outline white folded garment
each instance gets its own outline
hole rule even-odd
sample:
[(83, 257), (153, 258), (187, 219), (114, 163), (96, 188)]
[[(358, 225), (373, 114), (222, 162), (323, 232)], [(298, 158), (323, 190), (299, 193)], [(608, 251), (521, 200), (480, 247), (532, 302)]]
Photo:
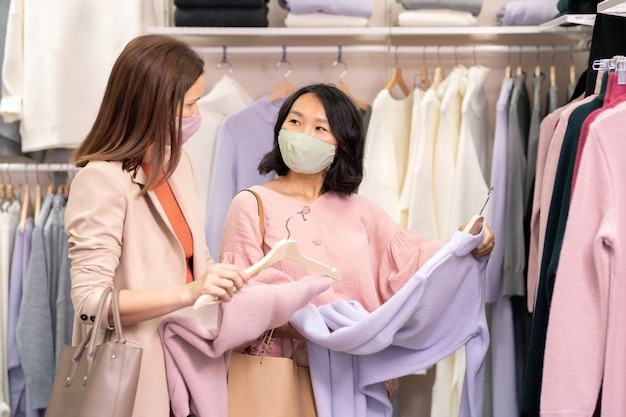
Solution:
[(398, 12), (398, 25), (406, 27), (437, 27), (476, 26), (479, 20), (469, 12), (442, 9), (440, 10), (410, 10)]
[(300, 14), (288, 13), (285, 19), (285, 26), (288, 27), (367, 27), (369, 23), (369, 19), (364, 17), (348, 16), (319, 12), (315, 13)]

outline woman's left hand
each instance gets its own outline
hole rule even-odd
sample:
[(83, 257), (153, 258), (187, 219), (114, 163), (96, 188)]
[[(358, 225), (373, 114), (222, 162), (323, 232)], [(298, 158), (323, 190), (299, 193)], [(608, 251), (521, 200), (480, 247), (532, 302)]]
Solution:
[(484, 238), (480, 245), (474, 249), (473, 254), (477, 257), (481, 257), (488, 256), (492, 252), (495, 245), (495, 236), (491, 228), (487, 224), (483, 224), (484, 230)]

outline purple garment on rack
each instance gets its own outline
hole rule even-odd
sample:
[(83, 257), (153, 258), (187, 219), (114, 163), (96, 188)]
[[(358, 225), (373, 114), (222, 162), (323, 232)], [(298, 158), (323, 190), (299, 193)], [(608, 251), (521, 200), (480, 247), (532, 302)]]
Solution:
[(373, 14), (373, 0), (278, 0), (280, 6), (294, 14), (303, 14), (321, 12), (338, 15), (362, 17), (371, 18)]
[(538, 25), (552, 20), (558, 13), (556, 2), (552, 1), (538, 0), (512, 0), (500, 8), (496, 14), (496, 20), (495, 24), (498, 26), (529, 26)]

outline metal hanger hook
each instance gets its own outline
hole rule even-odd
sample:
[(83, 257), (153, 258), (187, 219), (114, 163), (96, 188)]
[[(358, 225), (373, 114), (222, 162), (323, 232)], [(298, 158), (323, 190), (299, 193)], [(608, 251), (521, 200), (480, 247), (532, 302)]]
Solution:
[(285, 82), (292, 72), (292, 67), (291, 63), (287, 60), (286, 55), (286, 46), (282, 46), (282, 55), (280, 61), (277, 62), (275, 66), (278, 70), (282, 64), (286, 64), (288, 68), (286, 72), (283, 77), (284, 77)]
[(441, 49), (441, 45), (438, 45), (437, 48), (437, 53), (436, 51), (438, 64), (441, 68), (442, 64), (440, 51)]
[(342, 56), (342, 46), (338, 46), (338, 53), (337, 58), (332, 64), (332, 68), (334, 68), (338, 65), (343, 65), (344, 70), (340, 73), (339, 78), (339, 80), (340, 84), (347, 73), (347, 64), (343, 61)]
[(540, 59), (540, 46), (538, 45), (536, 45), (536, 61), (537, 65), (539, 65)]
[(396, 67), (400, 67), (399, 56), (399, 45), (396, 45), (395, 48), (395, 65)]
[(216, 67), (217, 69), (221, 69), (223, 65), (227, 65), (228, 69), (227, 74), (231, 74), (233, 70), (233, 68), (230, 62), (228, 61), (227, 56), (227, 48), (224, 44), (223, 49), (222, 60), (218, 63)]
[(287, 231), (287, 239), (291, 238), (290, 237), (290, 230), (288, 225), (291, 218), (299, 214), (301, 215), (304, 221), (307, 221), (305, 214), (307, 214), (311, 211), (306, 207), (302, 210), (294, 213), (290, 215), (287, 219), (285, 223), (285, 227)]

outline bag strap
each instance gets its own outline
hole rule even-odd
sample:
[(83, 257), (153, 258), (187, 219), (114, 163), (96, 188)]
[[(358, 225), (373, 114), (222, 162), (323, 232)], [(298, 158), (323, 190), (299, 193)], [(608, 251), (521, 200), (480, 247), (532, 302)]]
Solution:
[(65, 386), (69, 386), (73, 381), (78, 364), (82, 356), (86, 350), (87, 356), (87, 370), (84, 382), (85, 384), (86, 382), (94, 360), (96, 351), (96, 342), (98, 338), (99, 330), (104, 316), (108, 316), (108, 312), (106, 308), (107, 304), (107, 299), (111, 292), (112, 291), (110, 287), (105, 287), (100, 298), (95, 318), (94, 323), (86, 335), (76, 349), (72, 357), (72, 365), (68, 376), (65, 381)]
[[(89, 376), (91, 367), (96, 353), (96, 342), (98, 338), (98, 334), (103, 322), (108, 324), (108, 308), (107, 297), (111, 296), (112, 313), (114, 322), (116, 337), (117, 338), (116, 343), (125, 343), (126, 341), (123, 337), (120, 313), (119, 310), (119, 288), (114, 288), (106, 287), (103, 291), (99, 302), (98, 309), (94, 323), (89, 335), (89, 341), (87, 349), (87, 361), (88, 359), (87, 377)], [(74, 355), (77, 356), (76, 360), (80, 359), (80, 354), (78, 352)], [(107, 337), (110, 332), (111, 331), (107, 330)]]
[(117, 339), (116, 343), (125, 343), (126, 339), (123, 336), (123, 331), (122, 327), (120, 314), (119, 309), (119, 288), (114, 288), (112, 292), (112, 313), (114, 321), (115, 331)]
[(251, 189), (248, 188), (241, 191), (247, 191), (253, 194), (255, 197), (257, 201), (258, 206), (259, 224), (260, 231), (261, 235), (261, 248), (263, 248), (264, 240), (265, 236), (264, 217), (264, 209), (263, 204), (261, 198), (258, 193)]
[[(258, 204), (259, 226), (261, 234), (261, 248), (263, 251), (264, 239), (265, 235), (264, 218), (264, 209), (263, 205), (262, 200), (259, 194), (253, 190), (248, 188), (241, 191), (247, 191), (253, 194), (256, 199)], [(274, 329), (272, 329), (265, 332), (263, 338), (261, 345), (258, 350), (256, 356), (260, 356), (260, 363), (262, 363), (263, 359), (272, 340)], [(263, 351), (261, 354), (261, 349)]]

